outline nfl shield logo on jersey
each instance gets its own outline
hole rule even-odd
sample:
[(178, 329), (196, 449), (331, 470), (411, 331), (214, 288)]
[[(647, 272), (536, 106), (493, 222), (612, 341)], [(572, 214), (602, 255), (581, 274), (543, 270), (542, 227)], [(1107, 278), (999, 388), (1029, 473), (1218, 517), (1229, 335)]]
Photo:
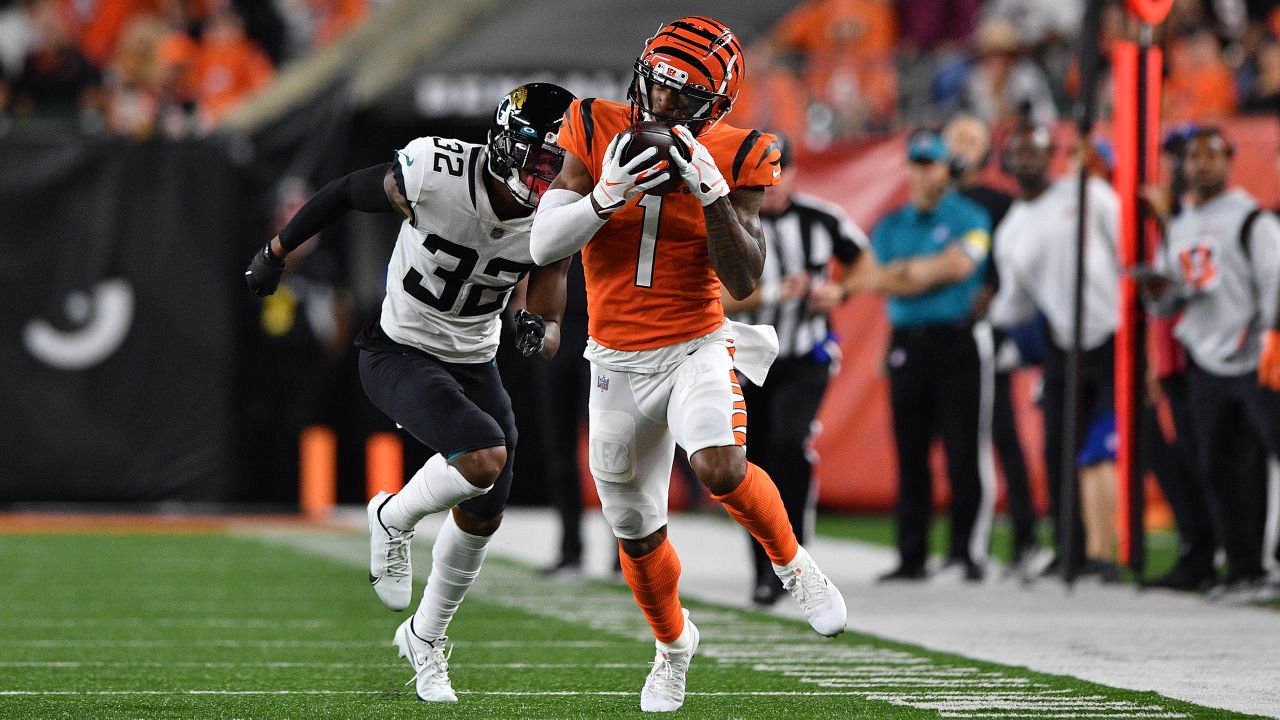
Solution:
[(597, 387), (603, 391), (607, 391), (609, 388), (609, 377), (601, 375), (597, 377), (597, 381), (596, 383)]

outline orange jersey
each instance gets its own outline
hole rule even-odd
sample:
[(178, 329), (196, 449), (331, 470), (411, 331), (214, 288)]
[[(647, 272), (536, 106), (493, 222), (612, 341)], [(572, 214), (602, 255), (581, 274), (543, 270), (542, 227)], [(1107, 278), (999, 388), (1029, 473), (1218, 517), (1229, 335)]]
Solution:
[[(709, 258), (704, 214), (698, 200), (685, 189), (662, 196), (641, 195), (613, 214), (582, 250), (588, 300), (588, 330), (591, 337), (606, 348), (629, 351), (659, 348), (696, 338), (717, 329), (725, 319), (720, 299), (720, 283)], [(717, 123), (697, 138), (708, 149), (731, 188), (772, 186), (779, 181), (779, 152), (774, 135)], [(568, 110), (557, 143), (584, 162), (594, 181), (599, 181), (604, 153), (612, 138), (632, 125), (629, 105), (593, 98), (573, 101)]]

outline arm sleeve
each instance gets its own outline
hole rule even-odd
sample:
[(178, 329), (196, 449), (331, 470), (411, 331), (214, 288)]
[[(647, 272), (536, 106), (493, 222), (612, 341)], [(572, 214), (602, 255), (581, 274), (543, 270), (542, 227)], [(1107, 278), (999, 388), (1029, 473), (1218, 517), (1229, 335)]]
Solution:
[(566, 189), (558, 188), (545, 192), (538, 205), (531, 231), (530, 242), (531, 257), (537, 265), (547, 265), (569, 256), (582, 249), (606, 221), (598, 216), (592, 206), (590, 198)]
[(383, 180), (393, 164), (386, 163), (351, 173), (328, 183), (307, 201), (279, 233), (281, 245), (289, 252), (353, 210), (369, 213), (398, 212), (388, 198)]

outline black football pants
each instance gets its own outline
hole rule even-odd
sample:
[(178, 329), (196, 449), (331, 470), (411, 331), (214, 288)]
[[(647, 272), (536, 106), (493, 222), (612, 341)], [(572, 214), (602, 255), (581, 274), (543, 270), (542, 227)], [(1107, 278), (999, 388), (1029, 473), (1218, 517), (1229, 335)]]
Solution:
[(929, 464), (930, 447), (935, 437), (940, 438), (946, 455), (946, 468), (951, 487), (951, 530), (949, 559), (967, 562), (985, 561), (991, 523), (993, 458), (990, 431), (993, 384), (990, 329), (985, 325), (959, 325), (894, 329), (887, 361), (890, 382), (894, 432), (898, 455), (899, 489), (896, 515), (898, 548), (903, 569), (923, 569), (927, 556), (927, 536), (934, 502)]

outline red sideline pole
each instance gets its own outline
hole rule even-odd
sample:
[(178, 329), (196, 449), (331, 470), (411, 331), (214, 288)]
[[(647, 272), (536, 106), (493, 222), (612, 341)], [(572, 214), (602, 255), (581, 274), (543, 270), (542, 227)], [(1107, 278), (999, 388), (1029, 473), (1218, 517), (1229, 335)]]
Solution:
[[(1119, 259), (1122, 267), (1129, 268), (1137, 264), (1138, 98), (1137, 99), (1139, 47), (1134, 42), (1122, 41), (1115, 44), (1112, 62), (1115, 91), (1114, 138), (1116, 161), (1113, 183), (1120, 202)], [(1136, 284), (1129, 274), (1121, 274), (1119, 292), (1120, 314), (1115, 349), (1115, 400), (1117, 436), (1120, 440), (1117, 450), (1117, 521), (1122, 529), (1118, 534), (1118, 559), (1123, 564), (1129, 564), (1131, 545), (1127, 529), (1130, 508), (1130, 488), (1134, 481), (1132, 470), (1137, 449), (1130, 440), (1136, 435), (1133, 400), (1138, 389), (1134, 369), (1140, 347), (1136, 336), (1137, 302)]]

